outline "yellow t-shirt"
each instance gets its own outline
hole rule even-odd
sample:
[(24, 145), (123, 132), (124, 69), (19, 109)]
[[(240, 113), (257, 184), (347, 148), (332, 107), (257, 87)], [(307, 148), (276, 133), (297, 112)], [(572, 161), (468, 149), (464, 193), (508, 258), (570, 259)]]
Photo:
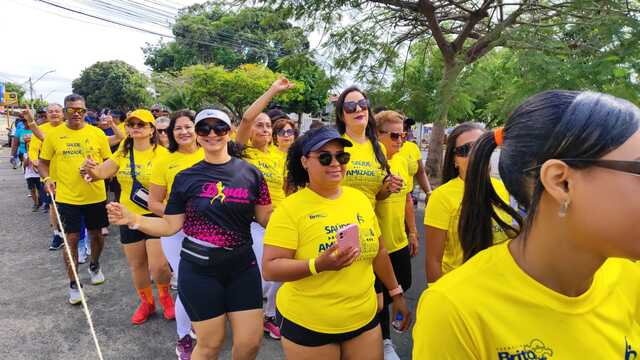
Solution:
[(325, 199), (306, 187), (286, 198), (274, 212), (268, 224), (264, 238), (264, 244), (295, 250), (294, 259), (305, 260), (317, 257), (335, 242), (337, 230), (350, 224), (359, 224), (361, 255), (353, 264), (338, 271), (327, 271), (295, 281), (284, 283), (277, 293), (276, 304), (283, 316), (295, 323), (317, 332), (328, 333), (343, 333), (358, 329), (370, 322), (376, 314), (377, 308), (372, 262), (378, 252), (380, 232), (375, 214), (366, 198), (361, 192), (349, 187), (342, 187), (342, 193), (338, 199)]
[[(43, 142), (35, 136), (32, 136), (30, 142), (28, 151), (28, 155), (29, 159), (38, 159), (42, 146)], [(56, 127), (52, 126), (49, 122), (39, 125), (39, 128), (45, 137)], [(50, 165), (50, 172), (49, 176), (55, 181), (56, 178), (55, 173), (55, 169)], [(61, 123), (57, 126), (63, 125), (65, 124)]]
[(639, 304), (640, 284), (640, 268), (629, 260), (610, 259), (596, 272), (591, 288), (578, 297), (569, 297), (547, 288), (526, 274), (515, 262), (506, 242), (482, 251), (457, 270), (440, 280), (422, 294), (418, 305), (413, 337), (414, 342), (413, 359), (496, 359), (500, 360), (549, 359), (636, 359), (640, 348)]
[(165, 202), (169, 199), (169, 197), (174, 179), (177, 174), (183, 170), (189, 168), (198, 162), (204, 160), (204, 151), (202, 148), (198, 148), (198, 150), (192, 153), (188, 154), (177, 151), (155, 159), (152, 167), (152, 171), (150, 179), (151, 183), (156, 185), (165, 187), (167, 191)]
[[(133, 185), (133, 180), (131, 175), (130, 156), (128, 152), (125, 156), (121, 149), (115, 152), (111, 158), (118, 166), (117, 179), (121, 187), (120, 203), (124, 205), (128, 210), (137, 214), (144, 215), (152, 212), (139, 206), (131, 201), (130, 197)], [(144, 151), (140, 151), (134, 150), (134, 157), (136, 177), (137, 181), (141, 183), (148, 190), (154, 161), (167, 156), (168, 152), (164, 147), (158, 145), (154, 148), (152, 147)]]
[(266, 152), (261, 151), (254, 147), (249, 146), (244, 149), (243, 158), (248, 162), (255, 166), (263, 175), (267, 184), (271, 198), (273, 208), (275, 209), (285, 197), (284, 188), (284, 179), (285, 167), (284, 160), (277, 149), (274, 152), (271, 148)]
[[(347, 169), (345, 177), (342, 183), (343, 185), (352, 187), (363, 192), (369, 200), (372, 206), (375, 207), (376, 201), (376, 195), (382, 187), (384, 179), (387, 175), (385, 170), (381, 167), (375, 156), (372, 143), (369, 140), (362, 144), (358, 144), (345, 133), (341, 136), (349, 141), (354, 145), (351, 147), (345, 147), (344, 151), (350, 153), (351, 157), (350, 161), (347, 165)], [(380, 145), (384, 152), (384, 146), (380, 144)]]
[(385, 249), (390, 253), (394, 252), (408, 246), (408, 239), (405, 230), (405, 216), (406, 198), (411, 188), (407, 185), (409, 177), (407, 160), (398, 153), (393, 156), (389, 161), (390, 169), (392, 174), (399, 176), (403, 179), (404, 185), (399, 193), (393, 193), (386, 199), (377, 201), (375, 210), (380, 226), (384, 243)]
[[(443, 230), (447, 230), (447, 236), (442, 263), (442, 273), (445, 274), (458, 267), (463, 263), (463, 252), (458, 235), (458, 231), (460, 208), (464, 194), (464, 182), (461, 178), (457, 177), (437, 188), (432, 192), (425, 211), (424, 224)], [(509, 195), (503, 183), (499, 179), (492, 178), (492, 184), (497, 193), (504, 202), (510, 204)], [(505, 232), (494, 222), (494, 244), (503, 241), (508, 238)], [(497, 210), (501, 219), (508, 223), (512, 223), (512, 218), (502, 210)]]
[(418, 161), (422, 159), (422, 155), (418, 145), (411, 141), (405, 141), (401, 147), (399, 153), (407, 159), (409, 168), (409, 173), (410, 177), (408, 183), (409, 188), (412, 190), (414, 186), (414, 177), (418, 171)]
[(55, 169), (56, 179), (56, 200), (61, 203), (76, 205), (84, 205), (98, 203), (106, 200), (106, 194), (104, 181), (86, 182), (80, 174), (79, 169), (89, 155), (96, 162), (100, 163), (111, 156), (108, 139), (102, 130), (89, 124), (78, 130), (72, 130), (65, 124), (52, 129), (45, 138), (41, 149), (40, 158), (50, 161), (50, 167)]

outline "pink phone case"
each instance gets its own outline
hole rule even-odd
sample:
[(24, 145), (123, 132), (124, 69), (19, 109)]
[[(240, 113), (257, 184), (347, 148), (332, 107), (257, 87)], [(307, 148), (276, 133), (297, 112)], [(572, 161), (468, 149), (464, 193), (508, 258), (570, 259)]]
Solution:
[(355, 223), (341, 229), (337, 233), (337, 242), (340, 250), (346, 251), (347, 248), (352, 247), (360, 250), (359, 229)]

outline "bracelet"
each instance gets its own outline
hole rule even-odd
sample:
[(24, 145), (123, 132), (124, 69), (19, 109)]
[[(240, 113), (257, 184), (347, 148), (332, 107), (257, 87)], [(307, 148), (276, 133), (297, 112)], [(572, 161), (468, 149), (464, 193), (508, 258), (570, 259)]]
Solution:
[(393, 297), (400, 294), (403, 294), (403, 290), (401, 285), (399, 285), (395, 288), (388, 291), (390, 297)]
[(313, 259), (309, 259), (308, 266), (309, 266), (309, 270), (312, 275), (317, 275), (318, 273), (316, 269), (315, 262), (316, 258), (311, 258)]
[(44, 183), (48, 182), (47, 181), (51, 180), (51, 177), (48, 176), (42, 179), (43, 184)]
[(133, 225), (128, 226), (128, 228), (132, 230), (136, 230), (139, 229), (140, 225), (139, 221), (138, 223), (139, 217), (139, 215), (135, 214), (135, 220)]

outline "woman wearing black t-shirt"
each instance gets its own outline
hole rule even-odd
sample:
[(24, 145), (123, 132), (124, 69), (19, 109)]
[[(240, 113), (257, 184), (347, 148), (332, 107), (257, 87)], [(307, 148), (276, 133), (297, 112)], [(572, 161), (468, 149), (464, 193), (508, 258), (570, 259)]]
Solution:
[(255, 359), (262, 339), (262, 297), (261, 280), (256, 259), (251, 247), (250, 223), (255, 220), (265, 227), (272, 210), (269, 192), (262, 174), (254, 167), (240, 159), (229, 155), (231, 121), (223, 111), (207, 109), (200, 112), (195, 119), (197, 140), (205, 151), (205, 160), (181, 172), (176, 176), (163, 218), (145, 218), (129, 212), (121, 204), (113, 203), (107, 205), (110, 223), (127, 225), (131, 228), (158, 236), (170, 236), (182, 228), (186, 235), (182, 247), (179, 271), (179, 295), (198, 335), (198, 342), (192, 354), (193, 359), (216, 359), (224, 343), (225, 319), (229, 318), (233, 334), (233, 359)]

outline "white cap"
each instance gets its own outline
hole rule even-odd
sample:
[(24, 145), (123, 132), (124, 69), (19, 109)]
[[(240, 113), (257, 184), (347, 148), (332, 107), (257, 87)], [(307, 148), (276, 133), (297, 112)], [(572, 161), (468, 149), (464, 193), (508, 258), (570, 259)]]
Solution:
[(196, 116), (194, 124), (194, 125), (201, 121), (205, 119), (212, 118), (220, 120), (224, 122), (231, 127), (231, 121), (228, 115), (224, 112), (220, 110), (214, 109), (207, 109), (200, 111)]

